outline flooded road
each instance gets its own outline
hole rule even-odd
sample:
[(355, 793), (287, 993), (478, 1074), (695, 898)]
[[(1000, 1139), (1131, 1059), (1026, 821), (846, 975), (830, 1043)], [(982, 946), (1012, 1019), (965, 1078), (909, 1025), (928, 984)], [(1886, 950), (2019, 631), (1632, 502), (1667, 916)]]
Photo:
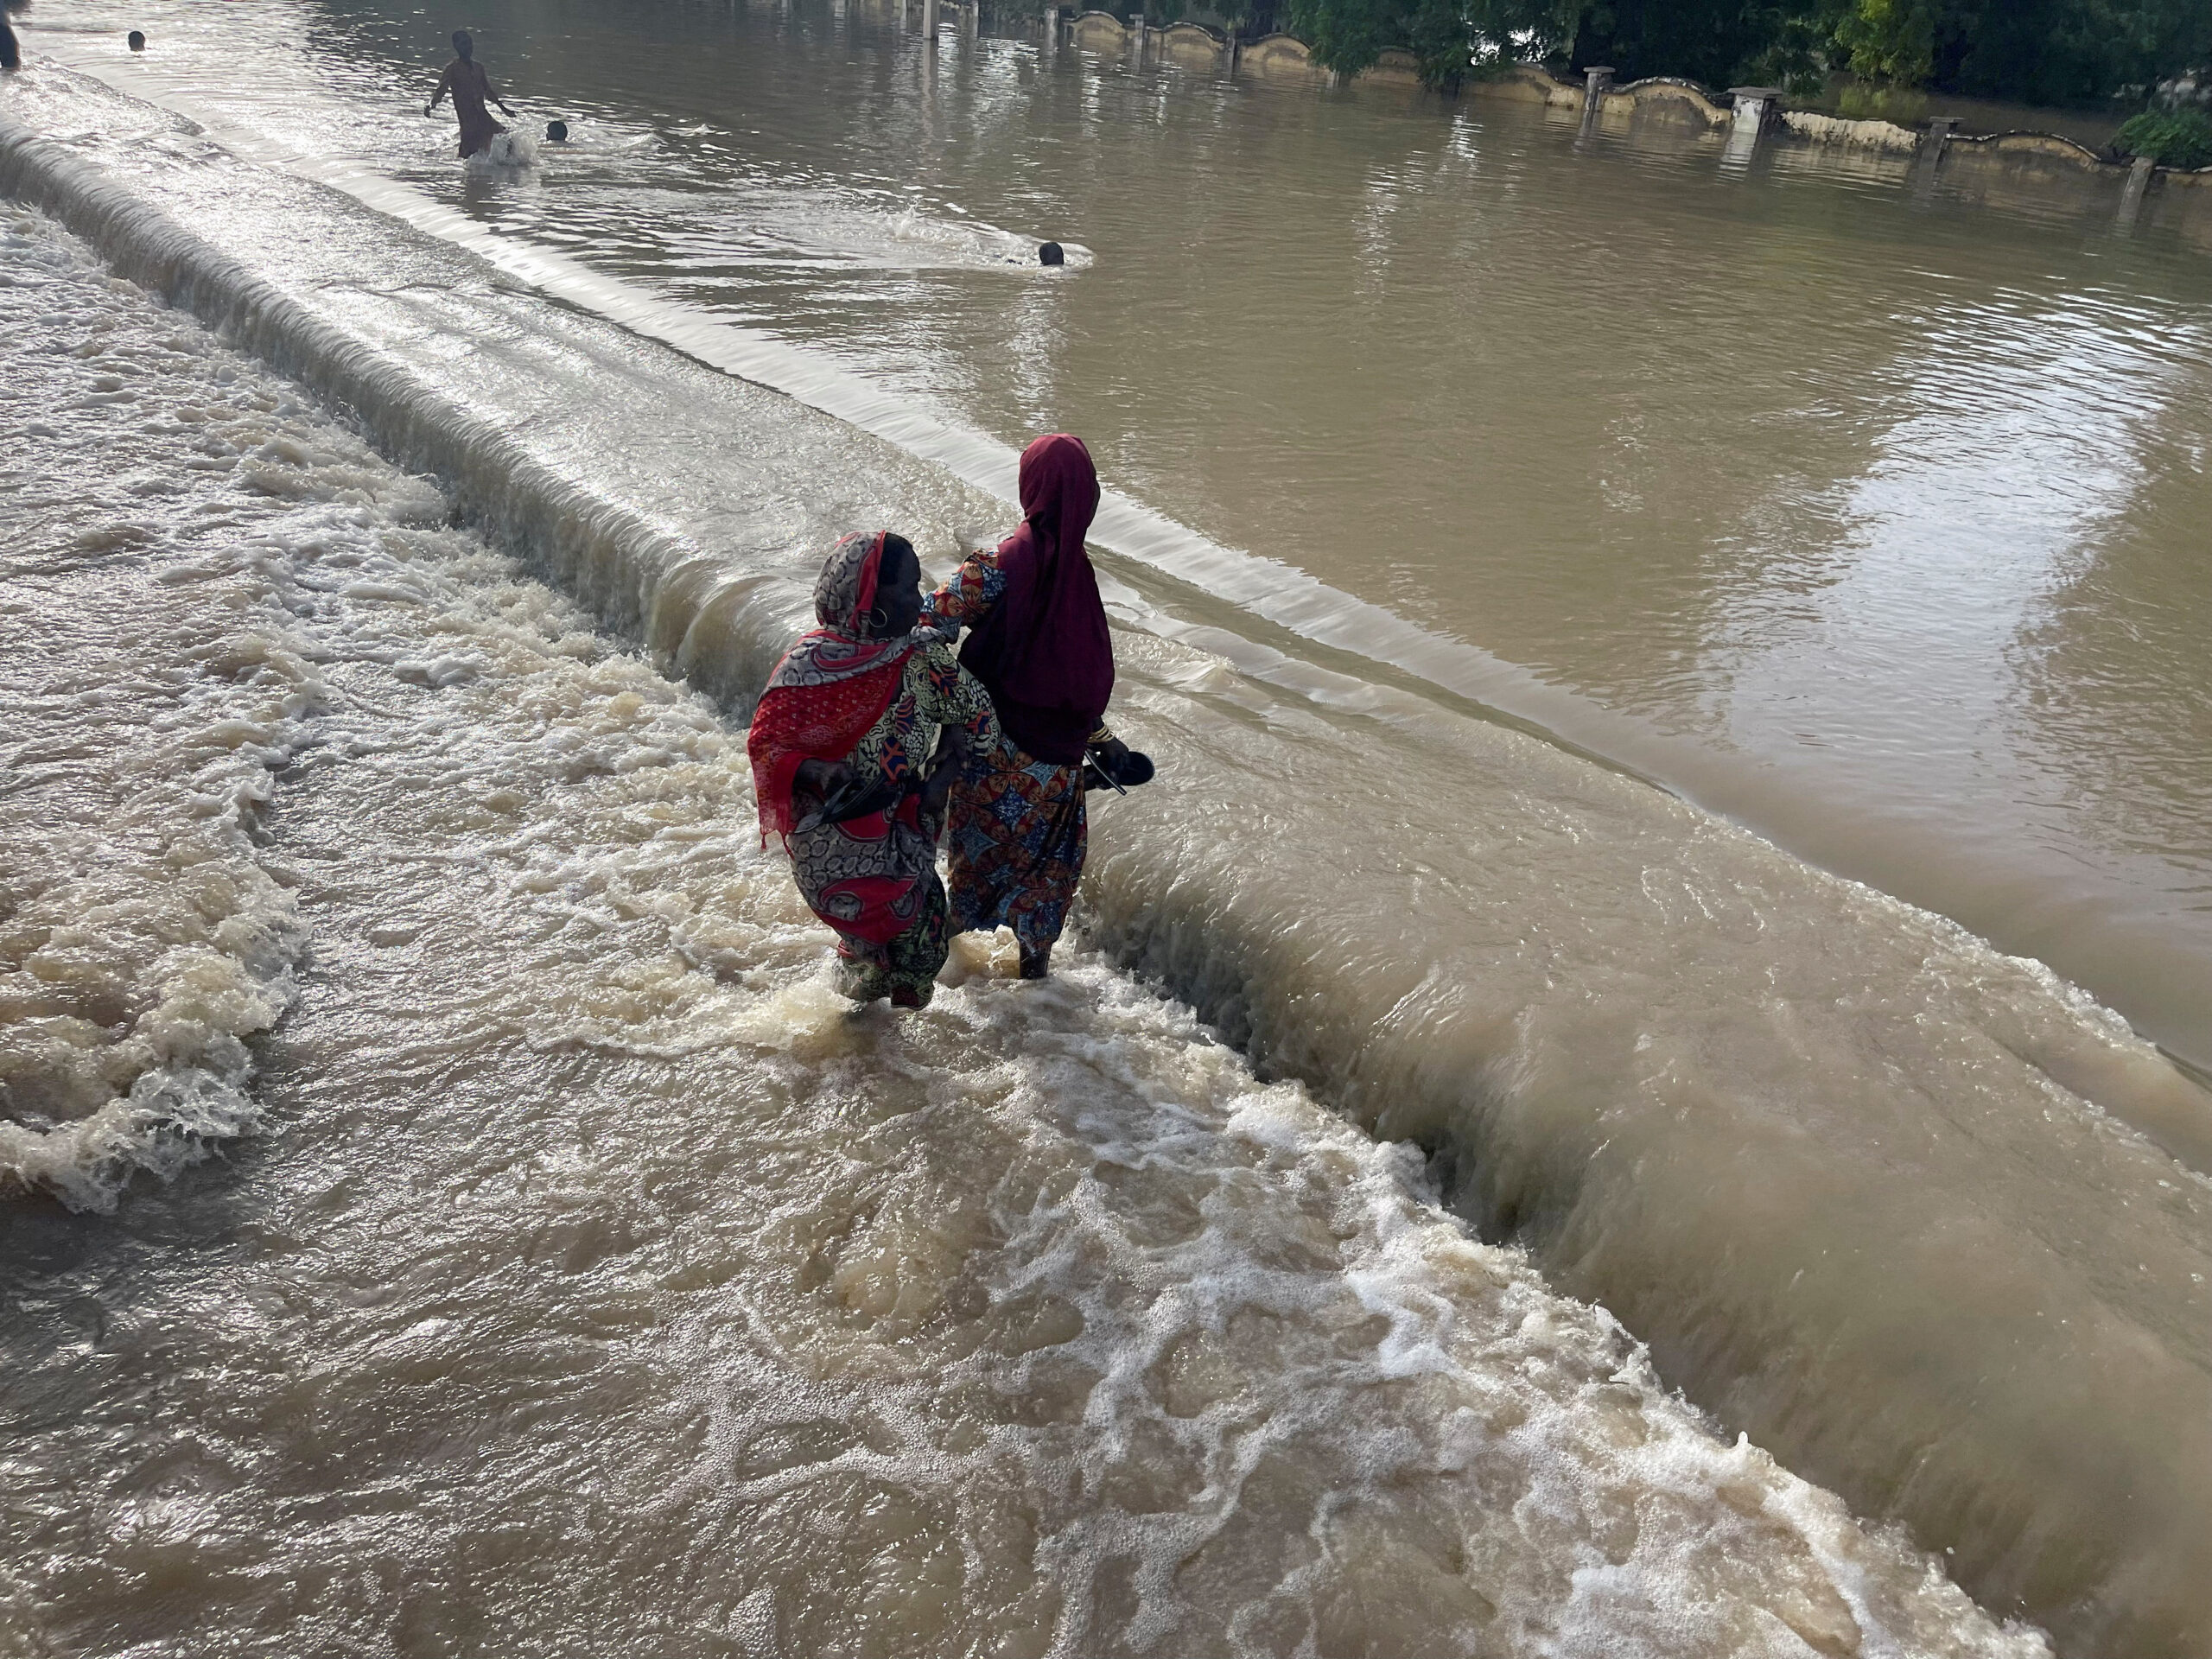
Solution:
[[(1723, 166), (1719, 138), (1589, 135), (1503, 105), (1375, 90), (1336, 99), (955, 35), (930, 59), (887, 13), (804, 7), (490, 8), (472, 25), (533, 123), (563, 115), (576, 138), (535, 170), (463, 175), (412, 95), (443, 52), (444, 24), (423, 13), (357, 8), (178, 16), (140, 72), (299, 151), (359, 154), (487, 226), (842, 362), (880, 390), (1014, 445), (1053, 424), (1087, 434), (1108, 480), (1217, 543), (1282, 562), (1482, 654), (1451, 687), (1638, 769), (1827, 866), (1936, 910), (2080, 982), (2197, 1066), (2212, 1067), (2212, 644), (2199, 529), (2212, 519), (2212, 275), (2201, 250), (2148, 232), (2132, 238), (2056, 191), (2041, 219), (1918, 199), (1902, 161), (1795, 152), (1745, 171)], [(1013, 266), (1047, 236), (1089, 251), (1054, 281)], [(1371, 623), (1329, 641), (1373, 662), (1402, 656)], [(229, 61), (247, 42), (279, 72), (241, 76)]]
[[(2212, 1440), (2212, 1118), (2202, 1090), (2108, 1009), (2192, 1053), (2209, 751), (2187, 537), (2204, 489), (2197, 278), (2158, 240), (1915, 204), (1880, 176), (1722, 170), (1697, 144), (1602, 142), (1405, 95), (1316, 99), (945, 37), (936, 55), (864, 15), (674, 8), (474, 21), (509, 99), (578, 133), (534, 168), (463, 173), (394, 67), (429, 22), (245, 3), (147, 20), (155, 54), (48, 28), (0, 101), (10, 352), (10, 779), (1, 1125), (10, 1491), (0, 1618), (26, 1650), (443, 1652), (2177, 1653), (2203, 1646)], [(1099, 537), (1122, 671), (1116, 721), (1162, 761), (1163, 784), (1100, 810), (1082, 951), (1041, 991), (969, 940), (924, 1019), (844, 1018), (785, 872), (758, 850), (741, 725), (837, 532), (889, 521), (935, 566), (1002, 526), (1011, 445), (1046, 424), (1091, 435), (1112, 487)], [(1061, 274), (1014, 263), (1043, 234), (1074, 251)]]

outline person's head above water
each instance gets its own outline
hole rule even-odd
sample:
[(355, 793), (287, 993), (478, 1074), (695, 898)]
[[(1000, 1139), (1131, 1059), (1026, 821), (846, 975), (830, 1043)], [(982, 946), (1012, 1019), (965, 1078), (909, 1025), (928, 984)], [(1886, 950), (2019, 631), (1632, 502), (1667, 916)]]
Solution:
[(459, 57), (465, 61), (473, 60), (473, 39), (466, 30), (454, 31), (451, 38), (453, 45)]
[(1039, 264), (1045, 266), (1062, 266), (1065, 263), (1065, 253), (1061, 245), (1055, 241), (1047, 241), (1040, 245), (1039, 251)]
[(559, 119), (555, 119), (548, 123), (545, 131), (545, 137), (550, 142), (558, 143), (568, 142), (569, 130), (566, 123)]
[(134, 29), (127, 33), (126, 42), (129, 49), (134, 52), (143, 51), (146, 44), (146, 38), (143, 32)]

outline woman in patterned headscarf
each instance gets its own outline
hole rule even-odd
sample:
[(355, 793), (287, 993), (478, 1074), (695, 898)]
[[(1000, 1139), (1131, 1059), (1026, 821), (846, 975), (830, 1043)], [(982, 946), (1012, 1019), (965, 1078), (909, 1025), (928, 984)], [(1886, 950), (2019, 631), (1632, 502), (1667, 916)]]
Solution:
[(886, 531), (846, 537), (826, 561), (814, 594), (819, 628), (802, 637), (776, 667), (756, 710), (748, 739), (764, 839), (773, 831), (790, 852), (802, 897), (839, 934), (844, 992), (862, 1003), (887, 995), (896, 1007), (926, 1007), (948, 950), (945, 897), (935, 862), (946, 796), (970, 751), (986, 749), (997, 737), (989, 697), (944, 645), (912, 635), (921, 610), (918, 563), (911, 543)]
[(1018, 492), (1025, 521), (999, 548), (973, 553), (926, 607), (929, 625), (949, 635), (970, 629), (959, 660), (988, 690), (1000, 722), (951, 798), (949, 855), (953, 924), (958, 931), (1011, 926), (1018, 942), (1022, 977), (1043, 978), (1078, 883), (1088, 845), (1083, 769), (1091, 750), (1110, 768), (1124, 763), (1129, 752), (1102, 723), (1115, 677), (1111, 639), (1084, 538), (1099, 505), (1100, 486), (1088, 451), (1078, 438), (1058, 433), (1034, 441), (1020, 456)]

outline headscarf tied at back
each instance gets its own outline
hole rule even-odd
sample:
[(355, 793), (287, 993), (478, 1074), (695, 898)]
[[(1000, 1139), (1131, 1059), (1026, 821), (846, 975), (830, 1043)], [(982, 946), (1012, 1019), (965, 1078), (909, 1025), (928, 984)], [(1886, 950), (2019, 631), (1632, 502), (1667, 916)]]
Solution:
[(1099, 505), (1100, 489), (1093, 462), (1080, 439), (1057, 433), (1035, 440), (1020, 456), (1018, 492), (1025, 523), (998, 549), (998, 564), (1007, 582), (1001, 601), (964, 643), (960, 660), (989, 690), (1002, 728), (1022, 750), (1039, 760), (1071, 766), (1084, 761), (1086, 740), (1104, 715), (1114, 682), (1112, 646), (1084, 537)]
[(793, 796), (798, 766), (805, 760), (843, 761), (849, 756), (898, 695), (906, 661), (916, 646), (912, 634), (888, 640), (871, 638), (869, 615), (874, 607), (887, 531), (850, 534), (839, 542), (823, 565), (814, 594), (819, 628), (803, 636), (776, 666), (756, 709), (748, 736), (764, 845), (770, 832), (788, 839), (797, 821)]

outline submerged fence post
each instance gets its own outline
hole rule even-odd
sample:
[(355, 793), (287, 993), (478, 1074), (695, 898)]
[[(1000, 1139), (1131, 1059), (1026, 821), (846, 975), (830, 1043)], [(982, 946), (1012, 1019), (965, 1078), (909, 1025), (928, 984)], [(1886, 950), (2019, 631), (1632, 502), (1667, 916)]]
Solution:
[(1592, 66), (1586, 68), (1586, 86), (1581, 123), (1586, 130), (1596, 121), (1614, 84), (1616, 71), (1611, 66)]
[(1914, 165), (1912, 181), (1913, 194), (1916, 199), (1925, 200), (1933, 194), (1938, 171), (1953, 134), (1959, 124), (1959, 117), (1936, 117), (1930, 119)]
[(2124, 232), (2132, 230), (2139, 214), (2154, 167), (2152, 158), (2139, 156), (2133, 161), (2124, 188), (2116, 227)]
[(1729, 89), (1732, 103), (1732, 119), (1723, 156), (1724, 166), (1738, 167), (1747, 166), (1778, 108), (1782, 91), (1772, 87), (1738, 87)]

